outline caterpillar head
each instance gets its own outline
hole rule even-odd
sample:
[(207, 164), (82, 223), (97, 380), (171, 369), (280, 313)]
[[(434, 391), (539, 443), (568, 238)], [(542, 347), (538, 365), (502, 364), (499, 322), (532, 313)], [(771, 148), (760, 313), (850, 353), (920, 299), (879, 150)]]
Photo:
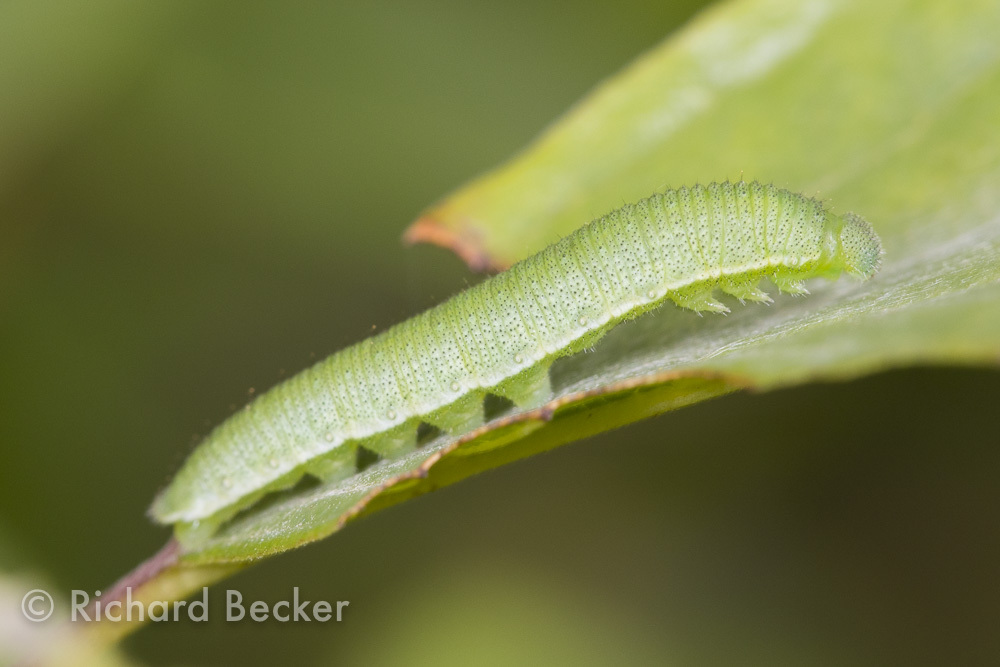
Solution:
[(846, 271), (851, 274), (864, 280), (868, 279), (878, 271), (880, 265), (883, 252), (879, 238), (870, 224), (863, 218), (853, 213), (848, 213), (843, 216), (843, 224), (840, 236), (840, 242), (841, 260)]

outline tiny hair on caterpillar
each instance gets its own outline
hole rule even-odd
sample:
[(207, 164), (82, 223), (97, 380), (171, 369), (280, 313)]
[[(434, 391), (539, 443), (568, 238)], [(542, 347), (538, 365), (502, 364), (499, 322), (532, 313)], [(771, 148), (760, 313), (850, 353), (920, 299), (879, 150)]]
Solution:
[(835, 215), (814, 199), (765, 183), (740, 181), (667, 190), (603, 215), (538, 253), (429, 310), (336, 353), (266, 391), (217, 427), (195, 448), (171, 482), (155, 500), (149, 513), (159, 524), (174, 524), (179, 541), (193, 545), (212, 535), (220, 525), (272, 492), (290, 488), (307, 473), (329, 483), (356, 474), (359, 455), (368, 452), (390, 459), (416, 448), (418, 428), (424, 423), (457, 437), (483, 424), (483, 401), (488, 393), (506, 398), (520, 411), (539, 407), (552, 397), (548, 370), (555, 359), (587, 349), (612, 327), (669, 302), (696, 312), (726, 313), (728, 308), (712, 296), (716, 289), (744, 301), (771, 302), (758, 283), (765, 277), (783, 293), (806, 294), (802, 281), (816, 276), (834, 280), (843, 272), (865, 281), (879, 269), (882, 243), (869, 223), (856, 214)]

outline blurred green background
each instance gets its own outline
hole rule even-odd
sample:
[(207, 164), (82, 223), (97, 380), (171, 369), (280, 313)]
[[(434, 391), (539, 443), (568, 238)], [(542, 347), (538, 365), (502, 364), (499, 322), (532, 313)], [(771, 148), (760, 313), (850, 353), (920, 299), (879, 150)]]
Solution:
[[(0, 530), (3, 556), (47, 574), (59, 591), (102, 588), (160, 547), (169, 535), (145, 519), (144, 511), (198, 438), (248, 397), (318, 358), (432, 305), (476, 278), (443, 249), (402, 247), (399, 234), (425, 205), (513, 153), (596, 83), (682, 24), (703, 2), (384, 3), (349, 7), (303, 3), (98, 2), (3, 3), (0, 8)], [(919, 368), (853, 382), (717, 400), (511, 465), (358, 522), (324, 542), (264, 562), (212, 590), (212, 606), (222, 608), (226, 587), (274, 603), (298, 586), (304, 598), (352, 601), (341, 624), (187, 622), (148, 627), (125, 641), (128, 654), (147, 664), (401, 664), (665, 662), (680, 664), (995, 664), (1000, 658), (1000, 427), (1000, 375), (987, 371)]]

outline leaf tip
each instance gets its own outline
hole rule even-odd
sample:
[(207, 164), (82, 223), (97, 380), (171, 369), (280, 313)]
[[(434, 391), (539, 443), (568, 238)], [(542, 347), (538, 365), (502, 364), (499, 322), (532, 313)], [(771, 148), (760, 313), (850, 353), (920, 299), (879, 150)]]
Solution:
[(506, 264), (497, 260), (487, 253), (482, 242), (481, 234), (467, 226), (463, 225), (457, 229), (443, 224), (434, 217), (424, 215), (411, 224), (403, 234), (403, 241), (409, 245), (420, 243), (429, 243), (453, 251), (472, 271), (495, 273), (507, 268)]

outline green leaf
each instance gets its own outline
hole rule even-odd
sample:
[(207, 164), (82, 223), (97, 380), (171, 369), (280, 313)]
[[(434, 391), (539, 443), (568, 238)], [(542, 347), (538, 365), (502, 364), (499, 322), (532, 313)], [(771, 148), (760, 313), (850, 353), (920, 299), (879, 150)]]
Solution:
[[(883, 2), (747, 0), (717, 7), (595, 91), (512, 162), (477, 180), (429, 210), (408, 232), (408, 239), (440, 241), (489, 266), (502, 267), (533, 253), (595, 217), (661, 188), (746, 177), (829, 199), (837, 209), (855, 209), (873, 222), (888, 245), (890, 263), (914, 251), (900, 242), (922, 228), (935, 228), (941, 241), (983, 222), (991, 200), (981, 189), (990, 190), (997, 159), (995, 124), (998, 46), (994, 38), (1000, 18), (996, 3)], [(962, 198), (978, 216), (970, 221), (956, 209), (946, 213), (947, 229), (936, 215)]]
[(996, 362), (1000, 349), (1000, 147), (996, 111), (1000, 106), (1000, 10), (995, 3), (981, 3), (982, 12), (940, 3), (758, 2), (731, 3), (712, 11), (596, 91), (513, 162), (458, 192), (429, 214), (444, 224), (472, 226), (460, 234), (482, 240), (477, 252), (506, 264), (534, 251), (604, 211), (663, 187), (743, 175), (833, 199), (835, 206), (856, 210), (872, 221), (887, 247), (883, 271), (869, 282), (816, 283), (807, 298), (779, 296), (771, 307), (734, 305), (732, 315), (702, 317), (670, 307), (613, 331), (592, 353), (561, 361), (552, 371), (558, 397), (550, 409), (502, 420), (459, 440), (440, 439), (402, 459), (371, 467), (349, 481), (291, 494), (230, 524), (204, 548), (182, 557), (191, 562), (237, 561), (277, 552), (325, 536), (352, 518), (526, 455), (742, 387), (766, 388), (823, 378), (847, 378), (893, 366), (934, 362)]
[(539, 411), (502, 418), (459, 440), (439, 438), (402, 459), (375, 464), (347, 481), (285, 493), (238, 517), (203, 547), (181, 553), (178, 567), (246, 562), (327, 536), (351, 519), (499, 465), (597, 432), (743, 388), (763, 389), (820, 379), (845, 379), (895, 366), (932, 363), (996, 363), (1000, 354), (1000, 139), (997, 129), (1000, 89), (1000, 7), (997, 3), (883, 2), (747, 0), (719, 5), (595, 91), (512, 162), (467, 186), (427, 213), (410, 231), (409, 239), (435, 238), (482, 265), (502, 266), (535, 251), (597, 215), (663, 187), (741, 177), (766, 181), (827, 199), (837, 211), (854, 210), (870, 220), (881, 235), (886, 251), (882, 272), (869, 282), (816, 282), (807, 298), (778, 296), (771, 307), (733, 304), (732, 315), (702, 317), (669, 306), (613, 331), (590, 353), (561, 360), (552, 370), (557, 399)]

